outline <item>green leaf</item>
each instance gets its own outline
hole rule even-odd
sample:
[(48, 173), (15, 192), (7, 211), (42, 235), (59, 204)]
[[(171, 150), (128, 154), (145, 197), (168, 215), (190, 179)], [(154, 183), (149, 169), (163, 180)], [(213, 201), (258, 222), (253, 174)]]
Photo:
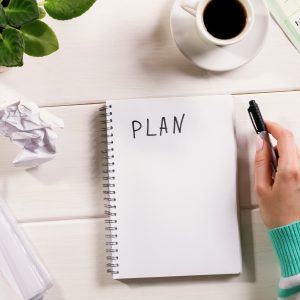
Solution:
[(25, 53), (31, 56), (39, 57), (48, 55), (58, 50), (59, 46), (57, 38), (53, 30), (46, 24), (39, 20), (33, 22), (22, 26), (20, 29), (23, 35), (25, 42)]
[(46, 15), (46, 11), (41, 7), (38, 7), (39, 13), (39, 19), (43, 19)]
[(5, 8), (5, 12), (7, 17), (8, 22), (11, 26), (18, 27), (19, 27), (25, 24), (33, 21), (39, 18), (39, 14), (38, 7), (36, 0), (11, 0), (9, 3), (8, 7)]
[(3, 6), (0, 4), (0, 27), (5, 27), (7, 24), (7, 22)]
[(44, 6), (48, 14), (55, 19), (62, 20), (66, 20), (74, 18), (79, 16), (86, 12), (96, 1), (97, 0), (45, 0)]
[(5, 28), (0, 36), (0, 65), (3, 66), (11, 67), (18, 66), (22, 66), (23, 64), (24, 41), (21, 32), (16, 29), (12, 28)]

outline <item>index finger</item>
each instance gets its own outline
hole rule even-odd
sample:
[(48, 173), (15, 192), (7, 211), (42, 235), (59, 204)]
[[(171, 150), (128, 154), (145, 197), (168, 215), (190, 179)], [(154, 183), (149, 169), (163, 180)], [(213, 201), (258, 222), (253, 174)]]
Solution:
[(267, 121), (266, 124), (268, 131), (277, 141), (277, 146), (279, 157), (280, 157), (278, 163), (278, 169), (294, 168), (299, 165), (298, 164), (297, 146), (296, 146), (292, 132), (287, 129), (276, 123)]

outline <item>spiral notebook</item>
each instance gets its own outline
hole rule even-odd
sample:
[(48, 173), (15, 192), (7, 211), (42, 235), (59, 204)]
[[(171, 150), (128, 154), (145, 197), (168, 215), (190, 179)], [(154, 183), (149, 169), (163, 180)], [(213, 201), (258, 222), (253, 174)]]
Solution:
[(105, 206), (108, 217), (105, 222), (107, 232), (107, 266), (114, 279), (153, 277), (223, 274), (235, 274), (241, 272), (241, 258), (236, 197), (236, 172), (237, 168), (236, 149), (233, 121), (233, 103), (232, 96), (212, 96), (108, 101), (101, 114), (105, 118), (102, 122), (107, 133), (104, 168)]

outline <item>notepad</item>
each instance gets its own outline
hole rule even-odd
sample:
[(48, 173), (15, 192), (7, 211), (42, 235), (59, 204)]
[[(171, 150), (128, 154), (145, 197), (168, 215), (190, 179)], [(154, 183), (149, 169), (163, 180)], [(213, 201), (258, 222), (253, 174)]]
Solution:
[(0, 198), (0, 231), (1, 235), (0, 244), (0, 276), (1, 281), (0, 298), (2, 299), (17, 300), (41, 300), (52, 285), (52, 281), (47, 271), (25, 236), (5, 203)]
[(233, 120), (233, 101), (231, 96), (210, 96), (108, 101), (101, 114), (107, 118), (102, 122), (107, 135), (104, 168), (105, 206), (108, 217), (105, 222), (107, 233), (107, 266), (114, 279), (133, 278), (225, 274), (241, 273), (241, 257), (236, 194), (237, 187), (236, 180), (237, 165), (236, 148)]

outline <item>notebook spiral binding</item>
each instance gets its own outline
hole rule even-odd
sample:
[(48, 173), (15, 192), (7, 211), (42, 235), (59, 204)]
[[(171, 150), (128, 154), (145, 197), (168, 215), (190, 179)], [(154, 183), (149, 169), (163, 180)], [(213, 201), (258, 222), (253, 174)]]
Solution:
[(118, 235), (117, 232), (116, 207), (116, 199), (115, 182), (114, 184), (115, 178), (114, 174), (115, 172), (114, 165), (113, 131), (111, 105), (106, 105), (99, 109), (100, 113), (102, 129), (100, 130), (104, 133), (100, 136), (104, 138), (103, 142), (106, 146), (104, 150), (102, 150), (103, 157), (105, 162), (103, 164), (103, 181), (104, 197), (105, 203), (104, 205), (105, 209), (105, 213), (107, 217), (105, 220), (105, 229), (107, 233), (105, 236), (107, 238), (106, 245), (107, 246), (106, 253), (108, 254), (106, 258), (108, 262), (106, 265), (107, 267), (107, 272), (113, 274), (119, 274), (118, 267), (118, 244), (117, 239)]

